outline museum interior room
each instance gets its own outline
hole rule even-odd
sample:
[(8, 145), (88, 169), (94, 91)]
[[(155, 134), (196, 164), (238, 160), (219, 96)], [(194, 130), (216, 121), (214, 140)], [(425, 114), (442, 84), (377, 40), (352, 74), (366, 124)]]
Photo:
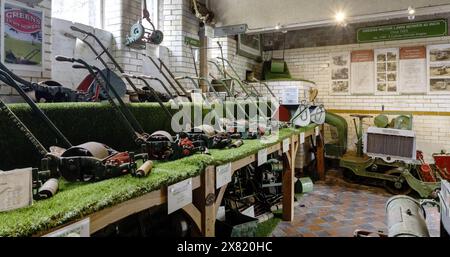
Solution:
[(145, 237), (203, 239), (207, 238), (274, 238), (449, 237), (450, 229), (450, 4), (450, 0), (279, 0), (1, 0), (0, 89), (0, 237)]

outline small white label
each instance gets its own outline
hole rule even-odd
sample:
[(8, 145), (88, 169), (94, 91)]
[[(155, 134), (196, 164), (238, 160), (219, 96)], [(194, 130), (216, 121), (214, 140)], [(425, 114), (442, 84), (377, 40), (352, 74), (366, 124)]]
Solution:
[(186, 180), (170, 186), (168, 188), (168, 214), (170, 214), (192, 203), (192, 178)]
[(300, 136), (300, 144), (304, 144), (305, 142), (305, 133), (301, 133)]
[(226, 185), (232, 181), (232, 176), (231, 163), (228, 163), (228, 164), (216, 167), (216, 188), (218, 189)]
[(267, 161), (267, 149), (263, 149), (258, 152), (258, 167), (266, 163)]
[(241, 212), (241, 214), (242, 214), (249, 217), (254, 218), (255, 218), (255, 210), (254, 206), (252, 206)]
[(68, 226), (56, 231), (46, 235), (43, 237), (90, 237), (90, 219), (88, 218)]
[(315, 129), (315, 131), (316, 137), (320, 135), (320, 127), (317, 126)]
[(32, 168), (27, 169), (13, 170), (14, 171), (2, 172), (0, 170), (0, 212), (13, 210), (21, 208), (32, 205), (33, 200), (32, 195)]
[(220, 221), (225, 221), (226, 217), (226, 213), (225, 206), (220, 206), (218, 210), (216, 219)]
[(289, 138), (284, 140), (283, 141), (283, 153), (287, 153), (289, 151), (290, 145), (290, 140)]

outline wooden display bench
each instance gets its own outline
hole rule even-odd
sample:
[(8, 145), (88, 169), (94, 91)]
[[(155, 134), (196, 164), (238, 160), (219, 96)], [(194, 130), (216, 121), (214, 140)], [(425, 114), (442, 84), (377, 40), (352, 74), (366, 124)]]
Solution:
[[(193, 202), (182, 209), (190, 218), (196, 226), (201, 236), (211, 237), (215, 237), (215, 223), (218, 211), (228, 185), (223, 186), (216, 190), (216, 166), (208, 166), (202, 174), (202, 175), (192, 178)], [(132, 215), (153, 207), (162, 205), (167, 203), (167, 187), (164, 188), (102, 210), (83, 218), (83, 220), (89, 218), (90, 224), (89, 230), (91, 235), (112, 224)], [(299, 135), (290, 136), (289, 149), (286, 153), (283, 153), (283, 141), (266, 149), (268, 155), (278, 152), (283, 154), (284, 162), (284, 169), (282, 181), (283, 201), (283, 220), (288, 221), (292, 221), (294, 217), (294, 198), (295, 162), (300, 144), (301, 136)], [(258, 161), (258, 154), (253, 154), (231, 163), (231, 168), (232, 174), (241, 169)], [(318, 157), (317, 166), (320, 177), (322, 178), (324, 173), (324, 159), (320, 157), (323, 150), (323, 125), (322, 132), (318, 135)], [(77, 222), (73, 222), (52, 230), (34, 236), (42, 236), (66, 227)], [(316, 135), (316, 131), (309, 131), (304, 133), (305, 138)]]

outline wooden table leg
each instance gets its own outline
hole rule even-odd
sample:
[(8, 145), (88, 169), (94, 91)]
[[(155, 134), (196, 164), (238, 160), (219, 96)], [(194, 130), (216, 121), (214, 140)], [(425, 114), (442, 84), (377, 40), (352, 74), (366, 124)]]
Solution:
[(324, 146), (324, 127), (322, 124), (321, 129), (319, 136), (315, 137), (317, 138), (317, 151), (316, 155), (317, 161), (317, 170), (319, 177), (320, 180), (325, 180), (325, 165)]
[(289, 152), (285, 154), (284, 171), (282, 180), (283, 186), (282, 185), (283, 195), (283, 221), (292, 221), (294, 218), (294, 183), (295, 165), (295, 161), (297, 150), (298, 150), (299, 140), (295, 140), (295, 136), (291, 138), (291, 143)]
[(209, 167), (207, 167), (201, 178), (202, 183), (201, 190), (201, 194), (202, 200), (200, 204), (201, 218), (202, 222), (202, 235), (206, 237), (215, 237), (215, 223), (216, 217), (215, 198), (216, 200), (215, 193), (215, 168), (212, 166)]

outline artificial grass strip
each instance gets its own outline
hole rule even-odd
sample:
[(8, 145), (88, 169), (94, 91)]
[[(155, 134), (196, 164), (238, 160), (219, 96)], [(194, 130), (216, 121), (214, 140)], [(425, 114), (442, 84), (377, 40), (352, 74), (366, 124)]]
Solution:
[(270, 237), (272, 233), (278, 225), (282, 220), (282, 219), (278, 217), (275, 217), (271, 219), (262, 223), (258, 224), (256, 231), (256, 237)]
[[(211, 150), (209, 155), (199, 154), (172, 162), (157, 162), (150, 176), (143, 179), (134, 178), (129, 175), (96, 183), (71, 183), (61, 182), (59, 194), (48, 200), (35, 202), (33, 206), (10, 212), (0, 213), (0, 236), (18, 237), (35, 235), (90, 215), (103, 209), (107, 208), (160, 189), (164, 187), (201, 174), (207, 166), (233, 162), (256, 153), (260, 150), (274, 145), (291, 136), (314, 129), (314, 124), (306, 128), (298, 129), (284, 129), (280, 131), (276, 140), (266, 142), (259, 140), (245, 140), (244, 145), (238, 149), (222, 150)], [(112, 114), (110, 107), (104, 104), (65, 104), (56, 104), (40, 105), (56, 124), (70, 139), (75, 144), (91, 141), (105, 142), (117, 149), (131, 149), (132, 139), (127, 137), (117, 137), (117, 135), (126, 135), (126, 131)], [(26, 140), (17, 130), (11, 130), (12, 126), (7, 122), (1, 122), (0, 131), (8, 131), (8, 133), (0, 133), (1, 148), (14, 145), (15, 147), (3, 153), (3, 157), (15, 159), (26, 159), (25, 156), (37, 156)], [(156, 126), (161, 126), (161, 121), (166, 119), (155, 114), (163, 115), (158, 106), (154, 104), (132, 104), (131, 109), (143, 126), (146, 132), (158, 130)], [(13, 106), (14, 111), (20, 118), (29, 122), (39, 122), (26, 106), (20, 105)], [(46, 138), (45, 143), (49, 145), (54, 138), (48, 136), (48, 129), (43, 126), (36, 126), (31, 129), (41, 138)], [(23, 158), (19, 158), (15, 149), (20, 150), (19, 154)], [(103, 119), (93, 119), (100, 115)], [(168, 122), (164, 122), (164, 126), (169, 126)], [(153, 121), (158, 119), (158, 124)]]

